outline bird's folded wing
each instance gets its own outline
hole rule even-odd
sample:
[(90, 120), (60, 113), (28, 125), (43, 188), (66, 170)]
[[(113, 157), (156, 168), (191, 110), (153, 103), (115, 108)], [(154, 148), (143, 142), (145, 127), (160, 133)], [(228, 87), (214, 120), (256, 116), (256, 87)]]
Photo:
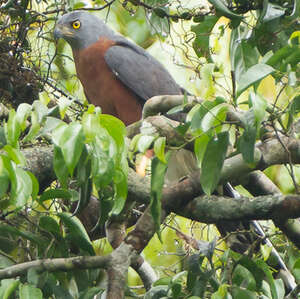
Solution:
[(182, 94), (181, 89), (165, 68), (154, 58), (142, 49), (126, 41), (116, 42), (118, 43), (108, 49), (104, 57), (107, 64), (117, 77), (144, 102), (150, 98), (157, 95), (176, 94)]

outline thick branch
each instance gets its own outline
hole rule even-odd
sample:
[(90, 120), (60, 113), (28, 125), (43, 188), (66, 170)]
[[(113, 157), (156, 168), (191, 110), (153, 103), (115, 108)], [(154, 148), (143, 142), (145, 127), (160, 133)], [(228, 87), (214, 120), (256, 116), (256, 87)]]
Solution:
[(184, 211), (177, 211), (177, 213), (183, 216), (187, 216), (192, 219), (206, 223), (215, 223), (223, 220), (234, 221), (257, 220), (265, 220), (270, 219), (277, 220), (281, 220), (300, 217), (300, 196), (292, 195), (282, 195), (278, 194), (274, 195), (260, 196), (253, 199), (253, 198), (242, 197), (237, 199), (217, 196), (203, 196), (196, 198), (185, 207)]

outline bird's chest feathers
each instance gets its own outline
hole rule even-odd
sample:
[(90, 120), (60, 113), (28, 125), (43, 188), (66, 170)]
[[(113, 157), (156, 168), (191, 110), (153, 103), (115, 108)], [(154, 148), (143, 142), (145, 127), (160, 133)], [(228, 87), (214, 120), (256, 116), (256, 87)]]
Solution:
[(104, 56), (106, 52), (110, 47), (114, 45), (114, 42), (110, 40), (104, 38), (100, 38), (99, 41), (93, 44), (87, 48), (79, 51), (74, 50), (73, 54), (75, 62), (77, 74), (83, 86), (86, 93), (89, 98), (98, 97), (104, 92), (106, 87), (109, 86), (111, 81), (116, 79), (113, 74), (107, 65), (105, 61)]

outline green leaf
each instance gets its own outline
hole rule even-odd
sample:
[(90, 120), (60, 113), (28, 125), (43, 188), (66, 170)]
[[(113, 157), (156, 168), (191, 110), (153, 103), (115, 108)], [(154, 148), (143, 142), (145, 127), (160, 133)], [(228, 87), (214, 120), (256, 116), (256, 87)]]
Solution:
[(61, 120), (55, 117), (51, 117), (49, 115), (46, 119), (44, 126), (41, 132), (41, 135), (44, 136), (50, 133), (60, 125), (62, 125), (64, 122)]
[(66, 164), (60, 147), (54, 145), (53, 165), (54, 170), (57, 177), (60, 183), (63, 188), (67, 188), (69, 175), (68, 169)]
[(59, 224), (57, 222), (53, 217), (47, 216), (41, 216), (39, 219), (39, 227), (40, 227), (45, 230), (51, 233), (57, 237), (57, 236), (61, 236)]
[(283, 299), (285, 296), (285, 287), (283, 282), (282, 279), (278, 279), (274, 280), (274, 281), (277, 294), (277, 298), (279, 299)]
[(295, 262), (293, 266), (293, 271), (292, 271), (295, 277), (295, 278), (297, 281), (300, 280), (300, 258), (298, 258)]
[(125, 174), (123, 169), (116, 169), (115, 172), (113, 179), (114, 185), (115, 194), (113, 199), (114, 203), (111, 213), (115, 215), (118, 215), (122, 210), (124, 206), (127, 196), (128, 187), (127, 182), (127, 174), (126, 172)]
[(209, 38), (211, 34), (211, 32), (219, 18), (220, 17), (212, 16), (205, 16), (203, 21), (195, 26), (191, 26), (191, 31), (195, 33), (196, 37), (193, 43), (193, 48), (195, 52), (198, 57), (206, 57), (211, 63), (211, 51), (209, 45)]
[(32, 108), (31, 105), (30, 105), (26, 103), (21, 103), (18, 107), (16, 112), (16, 116), (18, 121), (20, 125), (21, 130), (24, 131), (26, 128), (26, 123), (27, 119), (30, 114)]
[(45, 246), (45, 239), (38, 236), (30, 232), (24, 231), (21, 230), (16, 228), (9, 225), (4, 224), (0, 224), (0, 235), (12, 234), (12, 235), (24, 238), (36, 244), (42, 248), (46, 247)]
[(65, 126), (60, 126), (54, 130), (53, 135), (53, 141), (56, 145), (60, 147), (66, 164), (68, 168), (70, 174), (72, 177), (75, 168), (79, 160), (82, 151), (84, 146), (85, 136), (84, 138), (83, 130), (81, 124), (75, 122)]
[(223, 128), (220, 125), (225, 121), (226, 117), (226, 113), (228, 110), (228, 105), (224, 103), (225, 104), (220, 104), (214, 107), (207, 112), (203, 118), (201, 123), (201, 127), (204, 133), (205, 132), (206, 132), (213, 128), (214, 128), (216, 132), (221, 132), (219, 131)]
[(25, 285), (21, 284), (20, 283), (19, 290), (19, 295), (20, 299), (43, 299), (43, 295), (41, 290), (32, 285), (26, 284)]
[(66, 236), (72, 243), (72, 244), (77, 246), (82, 250), (90, 254), (90, 255), (94, 255), (95, 253), (92, 244), (86, 231), (79, 219), (75, 216), (71, 216), (71, 214), (67, 213), (59, 213), (56, 215), (60, 218), (67, 229)]
[(12, 198), (15, 202), (17, 207), (22, 207), (26, 204), (30, 197), (32, 193), (32, 181), (30, 176), (22, 169), (15, 167), (14, 171), (16, 175), (12, 176), (15, 180), (12, 186), (11, 190), (12, 194)]
[(42, 123), (44, 119), (48, 114), (48, 109), (46, 105), (40, 101), (39, 100), (35, 100), (32, 106), (37, 115), (38, 121), (38, 123)]
[(39, 192), (39, 183), (36, 177), (29, 171), (25, 172), (28, 174), (31, 180), (32, 186), (32, 195), (31, 193), (32, 200), (35, 200), (36, 199)]
[(4, 127), (0, 127), (0, 149), (5, 145), (7, 144), (5, 133), (5, 131)]
[(157, 157), (161, 162), (166, 163), (167, 163), (165, 156), (165, 149), (166, 141), (166, 137), (160, 137), (155, 141), (154, 146), (154, 152)]
[(144, 153), (150, 146), (156, 137), (151, 135), (142, 135), (138, 140), (137, 145), (137, 149), (138, 147), (139, 152)]
[(252, 66), (258, 63), (259, 55), (257, 48), (251, 45), (247, 37), (249, 30), (247, 26), (243, 26), (241, 25), (231, 31), (230, 42), (230, 54), (231, 68), (234, 72), (235, 80), (238, 84), (242, 75)]
[(276, 4), (271, 3), (268, 1), (264, 1), (267, 2), (267, 5), (265, 9), (264, 15), (261, 21), (264, 22), (270, 22), (270, 21), (280, 17), (284, 15), (286, 9)]
[(112, 182), (114, 174), (115, 168), (115, 164), (113, 158), (114, 154), (110, 154), (109, 149), (104, 147), (109, 147), (110, 142), (108, 136), (103, 136), (100, 138), (97, 137), (92, 143), (91, 146), (90, 156), (91, 154), (92, 177), (97, 189), (103, 188)]
[(3, 287), (3, 291), (2, 295), (0, 290), (1, 299), (8, 299), (13, 297), (10, 297), (15, 291), (16, 290), (20, 283), (20, 281), (15, 279), (5, 279), (1, 280), (1, 287)]
[(210, 3), (213, 4), (216, 10), (222, 14), (220, 15), (222, 15), (230, 19), (242, 19), (243, 17), (243, 16), (236, 14), (229, 10), (227, 6), (223, 3), (225, 2), (221, 0), (209, 0)]
[(243, 93), (247, 88), (257, 83), (267, 76), (271, 74), (275, 71), (272, 67), (266, 64), (256, 64), (251, 67), (241, 76), (240, 81), (238, 84), (237, 95), (237, 97)]
[(197, 159), (198, 167), (201, 168), (201, 166), (206, 149), (208, 143), (210, 139), (209, 135), (203, 134), (199, 137), (197, 138), (196, 139), (194, 143), (194, 151)]
[[(162, 191), (164, 183), (164, 179), (167, 168), (167, 164), (162, 162), (156, 157), (152, 160), (151, 167), (151, 191), (150, 193), (151, 197), (150, 208), (153, 219), (155, 224), (156, 232), (160, 239), (160, 230), (159, 232), (161, 221), (161, 201)], [(171, 152), (166, 153), (166, 159), (168, 162)]]
[(283, 47), (282, 47), (275, 52), (272, 56), (267, 59), (265, 63), (283, 72), (287, 70), (289, 63), (294, 71), (296, 68), (297, 60), (297, 56), (299, 62), (300, 50), (300, 49), (298, 45), (287, 45)]
[(279, 299), (278, 294), (277, 296), (277, 291), (276, 287), (272, 273), (272, 272), (267, 264), (262, 260), (258, 260), (257, 259), (256, 264), (264, 273), (266, 277), (268, 282), (271, 289), (272, 297), (272, 299)]
[(260, 289), (262, 285), (262, 282), (265, 276), (265, 275), (261, 268), (259, 268), (255, 262), (253, 260), (246, 256), (242, 256), (238, 261), (238, 264), (242, 265), (245, 268), (252, 273), (252, 274), (255, 279), (257, 287), (257, 289)]
[(24, 166), (26, 165), (26, 160), (24, 156), (21, 151), (15, 148), (8, 144), (3, 147), (3, 148), (7, 153), (11, 160), (13, 160), (17, 165)]
[(235, 286), (234, 285), (232, 292), (233, 299), (239, 299), (243, 298), (252, 299), (257, 299), (257, 296), (255, 292), (250, 291), (246, 289)]
[(243, 288), (246, 288), (251, 291), (255, 291), (256, 289), (256, 282), (251, 272), (246, 268), (239, 264), (235, 267), (235, 268), (233, 272), (232, 279), (232, 283)]
[(36, 111), (32, 111), (31, 116), (31, 126), (29, 131), (27, 135), (24, 137), (23, 142), (29, 142), (35, 138), (38, 133), (40, 129), (40, 124), (38, 120), (38, 116)]
[(55, 189), (51, 189), (44, 191), (39, 200), (40, 204), (41, 203), (44, 201), (51, 199), (61, 198), (64, 199), (71, 199), (72, 197), (72, 192), (71, 192), (67, 189), (62, 188), (59, 188)]
[(300, 112), (300, 95), (298, 95), (293, 98), (289, 105), (289, 113), (288, 126), (289, 128), (294, 121), (294, 118), (296, 114)]
[(249, 110), (245, 113), (244, 114), (241, 119), (244, 125), (244, 131), (243, 135), (239, 138), (238, 143), (238, 148), (241, 153), (242, 153), (244, 161), (250, 164), (251, 166), (254, 162), (254, 158), (255, 146), (257, 131), (257, 123), (256, 123), (254, 114), (253, 109)]
[(18, 120), (16, 113), (14, 109), (11, 109), (9, 112), (9, 117), (7, 122), (5, 125), (5, 135), (7, 143), (16, 148), (18, 147), (18, 140), (21, 133), (21, 127)]
[(105, 291), (99, 287), (92, 287), (90, 288), (85, 290), (81, 292), (80, 293), (79, 299), (91, 299), (95, 298), (96, 295), (99, 295), (103, 293)]
[(221, 132), (215, 137), (210, 139), (207, 146), (203, 159), (202, 164), (201, 177), (200, 182), (204, 192), (209, 195), (213, 192), (218, 184), (223, 164), (226, 156), (227, 148), (229, 144), (229, 136), (228, 132)]
[(260, 125), (264, 118), (266, 113), (267, 103), (267, 101), (261, 96), (252, 92), (250, 92), (249, 99), (252, 105), (256, 122), (257, 127)]

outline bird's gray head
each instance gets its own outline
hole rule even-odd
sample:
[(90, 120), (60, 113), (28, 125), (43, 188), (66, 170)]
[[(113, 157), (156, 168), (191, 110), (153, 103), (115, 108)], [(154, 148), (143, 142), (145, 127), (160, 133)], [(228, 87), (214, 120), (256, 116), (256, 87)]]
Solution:
[(54, 39), (62, 38), (66, 40), (71, 46), (73, 50), (78, 50), (83, 49), (98, 41), (99, 37), (102, 36), (109, 38), (113, 40), (116, 38), (116, 34), (109, 27), (104, 24), (104, 22), (97, 17), (93, 15), (86, 12), (78, 11), (73, 11), (75, 12), (68, 13), (62, 16), (58, 21), (55, 27), (54, 34)]

